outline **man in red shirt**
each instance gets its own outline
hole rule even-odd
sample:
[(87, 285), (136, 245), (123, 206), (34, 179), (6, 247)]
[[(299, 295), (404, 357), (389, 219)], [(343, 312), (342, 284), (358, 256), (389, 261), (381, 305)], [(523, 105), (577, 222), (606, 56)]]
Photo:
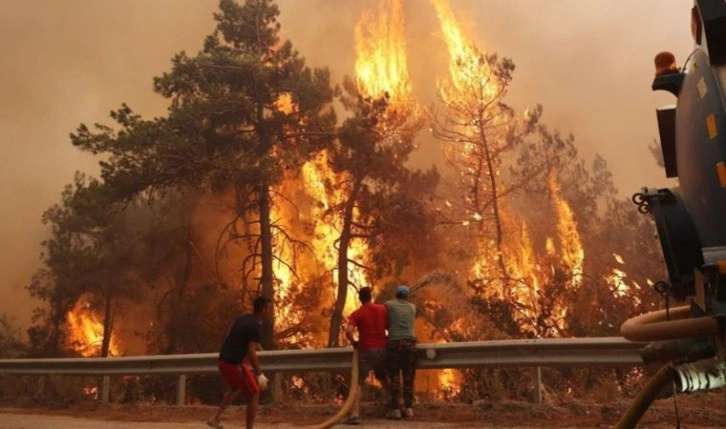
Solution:
[[(360, 406), (361, 388), (368, 373), (372, 370), (385, 389), (387, 385), (386, 378), (386, 367), (385, 363), (387, 340), (386, 330), (388, 317), (388, 311), (384, 305), (372, 303), (371, 287), (364, 287), (359, 290), (359, 298), (362, 305), (350, 315), (348, 325), (345, 332), (348, 339), (358, 350), (359, 358), (359, 384), (353, 393), (356, 397), (351, 410), (350, 417), (345, 420), (345, 424), (357, 425), (360, 421)], [(358, 333), (358, 341), (353, 337), (356, 329)]]

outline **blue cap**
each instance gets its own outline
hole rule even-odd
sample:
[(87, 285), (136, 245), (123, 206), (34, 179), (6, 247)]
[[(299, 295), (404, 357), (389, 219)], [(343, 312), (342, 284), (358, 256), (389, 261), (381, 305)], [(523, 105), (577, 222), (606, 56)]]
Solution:
[(395, 296), (398, 297), (408, 297), (410, 292), (410, 291), (407, 285), (402, 285), (397, 287)]

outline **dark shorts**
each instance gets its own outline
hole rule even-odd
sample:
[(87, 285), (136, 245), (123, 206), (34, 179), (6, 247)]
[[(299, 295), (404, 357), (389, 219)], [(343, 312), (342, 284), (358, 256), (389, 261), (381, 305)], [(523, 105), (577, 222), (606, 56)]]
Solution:
[(232, 388), (239, 389), (244, 396), (250, 396), (259, 393), (260, 391), (257, 381), (250, 369), (243, 365), (238, 365), (219, 360), (218, 363), (218, 368), (226, 384)]
[(376, 378), (381, 381), (385, 379), (386, 375), (386, 349), (373, 349), (375, 350), (370, 350), (359, 352), (359, 384), (362, 384), (370, 371), (373, 371)]

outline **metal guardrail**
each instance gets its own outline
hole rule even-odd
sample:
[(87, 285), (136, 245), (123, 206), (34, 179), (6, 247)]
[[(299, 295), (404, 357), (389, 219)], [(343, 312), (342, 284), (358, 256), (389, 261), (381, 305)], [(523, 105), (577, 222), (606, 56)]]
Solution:
[[(417, 346), (419, 356), (418, 369), (464, 368), (508, 366), (614, 365), (637, 365), (641, 363), (639, 349), (646, 344), (633, 342), (617, 337), (602, 337), (596, 338), (546, 339), (506, 340), (432, 344), (421, 344)], [(0, 373), (25, 374), (45, 374), (130, 375), (159, 373), (176, 374), (217, 373), (217, 353), (212, 353), (198, 354), (138, 356), (128, 357), (46, 359), (10, 359), (0, 360)], [(325, 349), (264, 351), (259, 353), (261, 366), (268, 373), (347, 370), (351, 368), (352, 348), (347, 348)]]
[[(642, 363), (639, 351), (646, 343), (631, 342), (619, 337), (507, 340), (432, 344), (417, 344), (417, 368), (425, 369), (469, 368), (515, 366), (536, 368), (535, 401), (541, 402), (541, 366), (573, 366), (592, 365), (615, 366), (635, 366)], [(177, 405), (185, 404), (187, 374), (217, 373), (217, 353), (197, 354), (94, 358), (33, 359), (10, 359), (0, 360), (0, 374), (37, 375), (61, 374), (70, 375), (103, 375), (101, 390), (101, 402), (108, 402), (109, 396), (110, 375), (178, 374)], [(273, 375), (273, 399), (279, 391), (281, 373), (351, 370), (353, 348), (326, 349), (265, 351), (258, 353), (261, 365), (265, 372)], [(39, 390), (43, 390), (44, 376), (39, 381)]]

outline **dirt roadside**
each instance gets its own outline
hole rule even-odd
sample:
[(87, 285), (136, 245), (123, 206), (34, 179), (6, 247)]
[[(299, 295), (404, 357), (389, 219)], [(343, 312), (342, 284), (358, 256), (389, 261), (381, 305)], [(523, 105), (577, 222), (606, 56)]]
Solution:
[[(590, 404), (574, 402), (557, 404), (534, 404), (526, 402), (479, 402), (472, 404), (448, 403), (442, 402), (418, 404), (415, 410), (416, 414), (412, 420), (393, 422), (380, 418), (385, 412), (383, 405), (370, 403), (363, 406), (362, 411), (365, 426), (379, 428), (451, 428), (477, 427), (492, 428), (603, 428), (612, 426), (628, 407), (628, 401), (604, 404)], [(54, 420), (53, 417), (68, 417), (88, 419), (98, 422), (158, 423), (189, 424), (191, 428), (206, 420), (214, 411), (214, 407), (193, 405), (184, 406), (152, 405), (111, 405), (89, 404), (60, 409), (47, 409), (36, 405), (30, 406), (0, 408), (1, 420), (34, 418)], [(641, 427), (656, 428), (674, 428), (679, 417), (682, 429), (726, 428), (726, 404), (723, 393), (689, 397), (680, 397), (676, 403), (671, 399), (657, 401), (641, 420)], [(319, 405), (299, 403), (281, 403), (261, 406), (258, 421), (261, 427), (302, 427), (321, 422), (335, 413), (338, 409), (333, 405)], [(228, 426), (243, 422), (244, 407), (232, 406), (225, 415)], [(0, 425), (0, 429), (32, 428), (38, 429), (42, 421), (30, 421), (14, 426)], [(147, 426), (133, 424), (101, 427), (123, 427), (128, 429)]]

